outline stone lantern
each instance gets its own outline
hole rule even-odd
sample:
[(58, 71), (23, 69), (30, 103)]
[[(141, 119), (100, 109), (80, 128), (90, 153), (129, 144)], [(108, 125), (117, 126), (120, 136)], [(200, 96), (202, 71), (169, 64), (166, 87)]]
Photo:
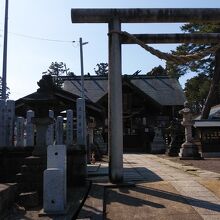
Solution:
[(201, 159), (201, 156), (199, 152), (198, 153), (198, 148), (196, 144), (195, 146), (194, 140), (192, 134), (192, 124), (193, 126), (192, 118), (192, 114), (187, 101), (184, 104), (184, 108), (178, 112), (183, 115), (183, 119), (181, 123), (185, 128), (185, 142), (181, 145), (180, 154), (179, 152), (180, 159)]
[(35, 124), (36, 128), (36, 145), (33, 152), (33, 155), (36, 156), (46, 155), (47, 148), (46, 143), (46, 136), (48, 125), (52, 124), (53, 123), (53, 119), (49, 117), (49, 110), (52, 110), (57, 103), (56, 97), (53, 94), (54, 89), (57, 89), (53, 82), (52, 76), (48, 75), (44, 75), (41, 80), (37, 83), (40, 88), (37, 91), (31, 98), (24, 98), (24, 102), (32, 109), (35, 111), (35, 117), (32, 118), (32, 123)]

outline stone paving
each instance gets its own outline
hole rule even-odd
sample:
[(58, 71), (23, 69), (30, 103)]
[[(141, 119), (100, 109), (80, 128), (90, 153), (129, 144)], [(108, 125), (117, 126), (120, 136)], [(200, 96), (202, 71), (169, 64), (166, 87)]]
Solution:
[(158, 157), (154, 155), (140, 154), (124, 154), (124, 165), (125, 171), (124, 176), (126, 181), (158, 181), (163, 180), (169, 182), (187, 201), (201, 217), (203, 219), (220, 219), (220, 199), (215, 194), (199, 183), (201, 179), (220, 179), (220, 174), (208, 171), (197, 169), (191, 166), (186, 166)]
[[(99, 220), (103, 219), (116, 220), (144, 220), (199, 220), (203, 219), (208, 220), (212, 220), (220, 219), (220, 174), (193, 167), (194, 166), (178, 163), (155, 155), (143, 154), (124, 154), (124, 176), (125, 184), (117, 185), (109, 183), (108, 176), (108, 163), (97, 163), (88, 167), (89, 174), (89, 178), (93, 183), (88, 196), (78, 216), (78, 219), (88, 219)], [(21, 211), (14, 213), (10, 219), (45, 219), (38, 216), (38, 210)], [(135, 184), (126, 184), (126, 182), (133, 183)]]
[(126, 220), (134, 220), (132, 219), (141, 220), (162, 220), (202, 220), (201, 216), (191, 206), (186, 200), (183, 196), (179, 195), (178, 191), (169, 183), (165, 181), (150, 182), (144, 182), (136, 184), (135, 187), (106, 188), (105, 198), (106, 210), (106, 219), (117, 220), (115, 219)]

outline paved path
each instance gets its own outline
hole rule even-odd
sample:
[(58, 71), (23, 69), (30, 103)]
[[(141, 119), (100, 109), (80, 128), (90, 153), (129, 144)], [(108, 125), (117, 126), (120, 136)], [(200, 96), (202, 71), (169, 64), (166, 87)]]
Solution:
[[(174, 162), (155, 155), (143, 154), (124, 154), (124, 178), (125, 182), (135, 182), (135, 187), (129, 186), (111, 185), (108, 181), (108, 164), (103, 162), (100, 166), (91, 167), (91, 173), (90, 177), (93, 181), (93, 186), (87, 199), (79, 215), (79, 219), (88, 219), (99, 220), (103, 219), (114, 220), (187, 220), (220, 220), (220, 191), (216, 194), (220, 180), (220, 174), (196, 168), (192, 166)], [(212, 182), (212, 188), (204, 187), (204, 182)], [(213, 183), (215, 189), (213, 191)]]
[(154, 182), (162, 180), (169, 182), (178, 192), (192, 207), (196, 212), (200, 215), (201, 219), (210, 219), (208, 220), (220, 219), (220, 198), (219, 198), (205, 187), (198, 182), (204, 179), (220, 179), (220, 174), (208, 171), (200, 170), (195, 169), (194, 167), (186, 166), (158, 157), (154, 155), (140, 154), (124, 154), (124, 168), (125, 172), (124, 176), (126, 181), (133, 181)]

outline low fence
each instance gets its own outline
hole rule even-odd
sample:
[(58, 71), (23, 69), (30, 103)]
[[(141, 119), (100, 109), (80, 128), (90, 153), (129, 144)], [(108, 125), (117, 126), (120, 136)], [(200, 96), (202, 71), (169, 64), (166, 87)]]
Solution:
[[(15, 147), (36, 146), (36, 126), (32, 122), (32, 120), (35, 116), (35, 112), (31, 110), (27, 111), (26, 118), (22, 117), (15, 117), (15, 102), (11, 100), (3, 101), (5, 100), (0, 100), (0, 147)], [(66, 110), (66, 117), (59, 116), (55, 118), (53, 110), (49, 110), (48, 116), (53, 119), (53, 123), (48, 126), (46, 136), (46, 145), (58, 144), (62, 144), (71, 145), (78, 141), (74, 140), (75, 136), (79, 141), (83, 138), (79, 136), (86, 133), (82, 131), (86, 128), (81, 125), (86, 123), (85, 120), (81, 120), (86, 116), (83, 114), (80, 106), (84, 106), (83, 105), (82, 99), (77, 100), (77, 121), (75, 129), (72, 121), (74, 121), (72, 109)]]

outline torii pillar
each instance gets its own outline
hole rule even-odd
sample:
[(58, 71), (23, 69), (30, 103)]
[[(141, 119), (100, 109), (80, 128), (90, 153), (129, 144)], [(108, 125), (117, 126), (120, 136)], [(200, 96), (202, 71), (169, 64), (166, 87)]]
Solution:
[(114, 18), (109, 24), (109, 64), (108, 87), (108, 138), (109, 160), (109, 178), (112, 183), (119, 183), (123, 181), (123, 122), (122, 113), (123, 115), (122, 106), (122, 70), (121, 53), (121, 49), (120, 36), (112, 31), (121, 31), (121, 24), (118, 18)]

